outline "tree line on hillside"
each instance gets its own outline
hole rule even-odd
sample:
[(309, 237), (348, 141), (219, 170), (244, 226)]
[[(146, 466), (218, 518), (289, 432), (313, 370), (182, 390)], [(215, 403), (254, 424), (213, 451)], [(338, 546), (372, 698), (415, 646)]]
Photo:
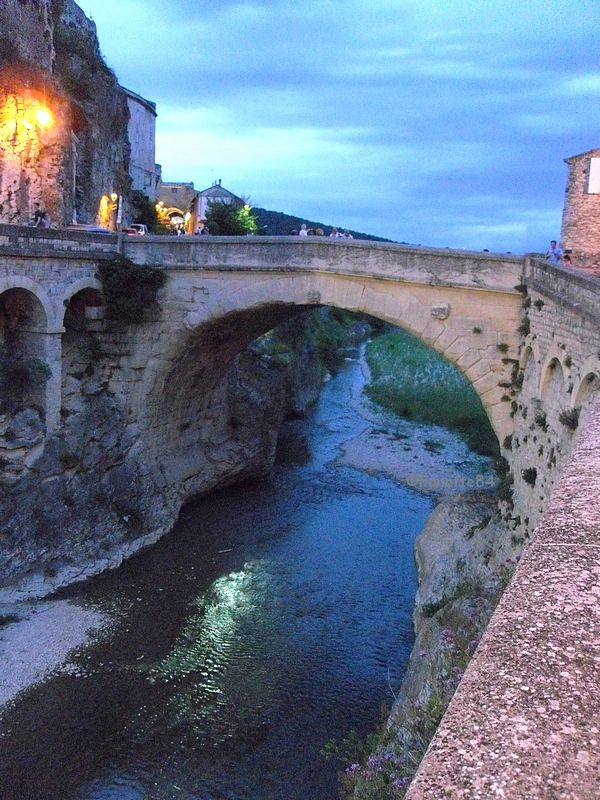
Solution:
[[(272, 236), (289, 235), (294, 231), (298, 232), (303, 224), (310, 228), (323, 230), (325, 237), (331, 233), (333, 226), (284, 213), (251, 206), (247, 204), (239, 205), (213, 201), (208, 207), (206, 216), (205, 227), (211, 235), (268, 235)], [(152, 233), (166, 233), (157, 217), (154, 205), (142, 192), (134, 191), (132, 195), (132, 205), (136, 222), (144, 223)], [(355, 239), (388, 242), (392, 240), (353, 230), (349, 231)]]

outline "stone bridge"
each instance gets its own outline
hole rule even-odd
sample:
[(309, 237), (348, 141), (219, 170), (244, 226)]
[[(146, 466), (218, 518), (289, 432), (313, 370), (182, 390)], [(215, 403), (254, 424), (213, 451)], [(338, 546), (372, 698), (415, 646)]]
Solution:
[[(600, 410), (595, 411), (600, 388), (600, 281), (528, 258), (365, 242), (291, 238), (131, 238), (0, 226), (0, 335), (5, 345), (17, 344), (29, 370), (15, 376), (26, 412), (0, 415), (0, 469), (9, 496), (5, 511), (15, 532), (31, 527), (47, 549), (61, 550), (51, 535), (57, 527), (74, 531), (66, 547), (89, 555), (98, 570), (154, 540), (168, 530), (186, 498), (244, 474), (231, 465), (254, 449), (227, 385), (227, 369), (250, 342), (304, 308), (329, 306), (367, 313), (410, 331), (457, 365), (478, 392), (510, 467), (511, 493), (502, 510), (511, 536), (524, 540), (537, 531), (409, 791), (409, 797), (591, 798), (600, 796), (597, 738), (600, 733), (597, 670), (600, 659), (599, 572)], [(140, 325), (106, 325), (98, 264), (119, 250), (138, 264), (161, 267), (169, 274), (157, 306)], [(45, 590), (85, 575), (64, 553), (60, 569), (48, 564), (38, 581), (41, 561), (30, 541), (18, 537), (18, 556), (28, 567), (0, 570), (0, 581), (9, 592)], [(33, 493), (65, 508), (58, 520), (33, 501), (30, 517), (18, 504)], [(90, 510), (84, 526), (69, 516), (76, 486)], [(253, 403), (257, 421), (265, 412), (248, 375), (244, 403)], [(119, 558), (100, 558), (92, 543), (96, 535), (107, 549), (118, 543)], [(33, 380), (46, 364), (47, 380)]]
[[(0, 226), (0, 292), (28, 293), (35, 308), (35, 331), (41, 344), (40, 353), (50, 365), (53, 375), (47, 385), (46, 416), (49, 431), (59, 422), (60, 384), (61, 344), (70, 303), (77, 300), (100, 304), (101, 287), (97, 274), (97, 260), (112, 256), (118, 247), (136, 263), (162, 267), (170, 277), (160, 299), (163, 352), (160, 357), (155, 343), (145, 379), (147, 388), (160, 358), (169, 359), (200, 329), (217, 324), (230, 333), (235, 351), (299, 309), (323, 305), (363, 312), (402, 327), (424, 340), (461, 369), (477, 391), (500, 439), (512, 431), (510, 408), (503, 400), (502, 381), (511, 377), (507, 359), (518, 352), (524, 258), (409, 247), (360, 241), (345, 242), (294, 237), (171, 237), (126, 237), (119, 244), (116, 236), (72, 233), (66, 238), (62, 232)], [(88, 310), (88, 319), (96, 318), (96, 312)]]

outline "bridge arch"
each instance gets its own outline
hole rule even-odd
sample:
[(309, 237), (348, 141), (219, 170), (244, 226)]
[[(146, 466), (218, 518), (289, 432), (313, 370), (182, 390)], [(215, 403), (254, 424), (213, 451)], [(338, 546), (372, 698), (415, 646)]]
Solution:
[(521, 387), (525, 392), (529, 392), (534, 396), (538, 394), (539, 382), (540, 363), (539, 348), (536, 342), (530, 342), (523, 350), (520, 356), (519, 363), (519, 370), (521, 377)]
[[(146, 404), (144, 429), (153, 432), (146, 445), (159, 460), (168, 452), (181, 459), (181, 432), (191, 461), (197, 457), (193, 453), (208, 443), (200, 441), (194, 421), (206, 417), (217, 419), (216, 407), (223, 402), (225, 370), (252, 341), (298, 313), (308, 309), (326, 306), (366, 314), (404, 329), (425, 343), (453, 364), (465, 376), (479, 397), (499, 441), (512, 432), (513, 421), (502, 384), (509, 380), (517, 354), (516, 336), (511, 335), (512, 320), (506, 320), (506, 311), (498, 306), (498, 294), (481, 291), (478, 306), (472, 306), (455, 290), (438, 287), (402, 285), (390, 293), (390, 283), (357, 281), (349, 277), (322, 275), (308, 272), (271, 276), (257, 273), (240, 293), (231, 279), (216, 276), (211, 280), (205, 275), (190, 289), (189, 282), (172, 274), (162, 304), (165, 317), (182, 319), (170, 332), (167, 349), (154, 373)], [(230, 420), (223, 420), (220, 432), (214, 432), (213, 447), (231, 438)], [(500, 332), (487, 322), (487, 313), (505, 323)], [(182, 299), (192, 294), (193, 302), (187, 302), (182, 315)], [(520, 298), (515, 298), (515, 315), (518, 319)]]
[(21, 285), (13, 285), (0, 292), (0, 464), (0, 476), (9, 480), (20, 476), (33, 462), (41, 454), (46, 433), (48, 404), (48, 380), (52, 374), (49, 365), (51, 361), (47, 332), (49, 320), (43, 304), (35, 293)]
[(97, 279), (93, 277), (86, 277), (73, 282), (69, 285), (62, 297), (61, 307), (63, 315), (62, 323), (64, 324), (64, 317), (67, 312), (71, 299), (76, 295), (87, 290), (94, 292), (101, 298), (103, 290), (102, 283)]
[(275, 278), (260, 275), (241, 293), (231, 292), (231, 285), (227, 284), (227, 293), (216, 291), (186, 316), (185, 323), (189, 330), (209, 319), (238, 310), (251, 318), (269, 304), (287, 306), (291, 315), (298, 308), (328, 306), (366, 314), (402, 328), (427, 344), (456, 366), (473, 386), (481, 401), (500, 441), (513, 430), (510, 406), (503, 398), (506, 392), (501, 385), (511, 379), (512, 366), (517, 358), (518, 338), (517, 332), (520, 298), (482, 290), (473, 290), (466, 298), (464, 291), (451, 287), (358, 280), (349, 275), (335, 275), (311, 272), (279, 275)]
[(41, 285), (24, 275), (18, 275), (16, 276), (0, 276), (0, 296), (11, 290), (21, 290), (29, 295), (33, 296), (43, 311), (44, 320), (43, 324), (46, 331), (54, 327), (56, 322), (56, 308), (49, 295)]
[(532, 363), (537, 373), (538, 368), (541, 363), (541, 359), (539, 347), (536, 341), (530, 341), (522, 350), (519, 360), (519, 369), (524, 370)]

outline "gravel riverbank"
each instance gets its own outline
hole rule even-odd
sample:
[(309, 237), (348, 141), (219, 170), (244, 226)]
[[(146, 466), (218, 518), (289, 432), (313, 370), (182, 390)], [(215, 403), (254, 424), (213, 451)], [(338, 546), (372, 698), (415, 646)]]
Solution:
[(87, 644), (92, 637), (108, 627), (110, 620), (106, 615), (92, 609), (79, 606), (67, 600), (52, 600), (0, 606), (0, 614), (10, 617), (14, 616), (18, 619), (0, 628), (0, 715), (3, 707), (25, 689), (43, 680), (64, 665), (71, 651)]

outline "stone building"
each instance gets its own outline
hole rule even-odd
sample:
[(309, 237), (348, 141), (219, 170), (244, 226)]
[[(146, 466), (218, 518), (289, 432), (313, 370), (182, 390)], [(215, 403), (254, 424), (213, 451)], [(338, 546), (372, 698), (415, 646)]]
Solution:
[(586, 152), (564, 159), (568, 166), (568, 173), (561, 233), (562, 248), (572, 250), (571, 257), (575, 266), (590, 269), (600, 268), (600, 149), (593, 149)]
[(214, 202), (218, 202), (226, 204), (234, 204), (240, 207), (244, 205), (243, 199), (238, 197), (221, 185), (221, 178), (219, 180), (206, 189), (199, 192), (199, 201), (198, 216), (200, 220), (205, 220), (207, 211), (210, 204)]
[(142, 192), (152, 201), (157, 200), (157, 191), (161, 176), (160, 166), (155, 163), (156, 109), (156, 104), (127, 89), (124, 89), (127, 101), (129, 112), (128, 135), (131, 149), (129, 171), (132, 181), (132, 188)]

